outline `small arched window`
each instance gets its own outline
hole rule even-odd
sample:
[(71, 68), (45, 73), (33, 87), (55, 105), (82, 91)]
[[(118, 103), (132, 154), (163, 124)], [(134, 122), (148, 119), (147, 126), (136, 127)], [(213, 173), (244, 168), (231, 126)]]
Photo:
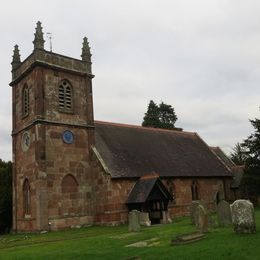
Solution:
[(71, 84), (66, 80), (62, 80), (59, 85), (58, 91), (59, 103), (59, 107), (61, 111), (70, 112), (72, 111), (73, 105), (73, 93)]
[(176, 191), (174, 182), (171, 180), (167, 180), (166, 185), (167, 183), (168, 190), (171, 195), (172, 195), (173, 199), (174, 201), (176, 197), (175, 198), (175, 193)]
[(220, 191), (217, 191), (215, 195), (215, 203), (218, 204), (219, 204), (220, 200)]
[(27, 116), (29, 113), (29, 89), (27, 85), (26, 83), (23, 89), (22, 98), (22, 110), (23, 116)]
[(30, 207), (31, 209), (30, 196), (30, 184), (28, 180), (29, 179), (25, 179), (23, 186), (23, 203), (24, 213), (25, 215), (29, 215), (31, 210)]
[(193, 181), (191, 186), (192, 200), (199, 200), (198, 191), (198, 185), (197, 181)]
[(69, 193), (78, 192), (78, 184), (76, 179), (73, 175), (69, 174), (65, 176), (62, 181), (61, 186), (62, 193)]

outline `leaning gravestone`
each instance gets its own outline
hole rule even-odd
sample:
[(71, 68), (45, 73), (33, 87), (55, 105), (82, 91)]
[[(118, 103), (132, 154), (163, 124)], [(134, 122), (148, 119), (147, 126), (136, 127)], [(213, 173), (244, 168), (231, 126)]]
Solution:
[(218, 222), (219, 226), (227, 226), (232, 224), (231, 211), (229, 203), (224, 200), (221, 200), (217, 205), (217, 210), (216, 208)]
[(208, 232), (208, 215), (207, 211), (203, 205), (199, 205), (197, 209), (197, 215), (195, 219), (195, 223), (197, 228), (198, 228), (199, 232), (203, 233)]
[(139, 232), (140, 230), (140, 212), (137, 210), (133, 210), (131, 211), (130, 211), (128, 216), (129, 222), (129, 232)]
[(234, 226), (234, 231), (237, 233), (254, 233), (256, 232), (256, 228), (254, 214), (254, 209), (253, 205), (250, 201), (246, 200), (236, 200), (231, 206), (232, 221)]

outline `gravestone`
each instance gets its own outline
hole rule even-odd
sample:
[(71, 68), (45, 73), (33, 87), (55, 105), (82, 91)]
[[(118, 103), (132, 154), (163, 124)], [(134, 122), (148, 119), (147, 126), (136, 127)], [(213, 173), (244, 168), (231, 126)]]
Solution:
[(197, 212), (198, 206), (201, 205), (205, 208), (205, 203), (199, 200), (196, 200), (192, 201), (192, 202), (190, 206), (190, 212), (191, 222), (194, 226), (196, 224)]
[(227, 226), (232, 224), (231, 211), (229, 203), (224, 200), (221, 200), (217, 205), (217, 210), (216, 208), (217, 213), (217, 217), (219, 226)]
[(199, 232), (203, 233), (208, 232), (208, 215), (207, 211), (203, 205), (199, 205), (197, 209), (196, 214), (195, 222), (197, 229), (198, 227)]
[(129, 222), (129, 232), (139, 232), (140, 230), (140, 212), (137, 210), (133, 210), (131, 211), (130, 211), (128, 216)]
[(147, 226), (151, 226), (151, 222), (149, 218), (149, 213), (147, 212), (140, 212), (140, 225)]
[(250, 201), (246, 200), (237, 200), (232, 204), (231, 205), (231, 210), (232, 220), (234, 228), (235, 233), (254, 233), (256, 232), (256, 228), (254, 214), (254, 209), (253, 205)]
[(197, 208), (200, 204), (200, 201), (192, 201), (191, 205), (190, 206), (190, 212), (191, 222), (194, 226), (195, 225), (195, 221)]

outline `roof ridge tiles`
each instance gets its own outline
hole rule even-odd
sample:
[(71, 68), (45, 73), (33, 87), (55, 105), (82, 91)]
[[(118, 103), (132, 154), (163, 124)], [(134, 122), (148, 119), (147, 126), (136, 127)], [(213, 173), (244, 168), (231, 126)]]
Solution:
[(119, 123), (103, 121), (95, 120), (94, 122), (95, 124), (99, 124), (115, 126), (121, 127), (132, 128), (146, 130), (158, 132), (168, 132), (180, 134), (196, 135), (198, 134), (195, 132), (182, 131), (171, 129), (156, 128), (150, 127), (145, 127), (137, 125), (133, 125), (124, 123)]

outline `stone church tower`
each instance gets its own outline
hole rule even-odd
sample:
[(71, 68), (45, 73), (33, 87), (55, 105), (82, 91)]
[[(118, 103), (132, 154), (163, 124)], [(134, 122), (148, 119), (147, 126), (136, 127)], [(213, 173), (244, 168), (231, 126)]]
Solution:
[(12, 132), (13, 144), (13, 231), (54, 230), (84, 224), (89, 224), (93, 223), (94, 208), (93, 203), (92, 180), (90, 162), (90, 149), (94, 141), (94, 128), (92, 90), (91, 54), (87, 39), (84, 37), (81, 60), (68, 57), (44, 50), (44, 41), (41, 23), (37, 22), (34, 43), (34, 51), (21, 63), (18, 45), (15, 46), (12, 63), (12, 80), (10, 84), (12, 88), (13, 120), (13, 127)]

